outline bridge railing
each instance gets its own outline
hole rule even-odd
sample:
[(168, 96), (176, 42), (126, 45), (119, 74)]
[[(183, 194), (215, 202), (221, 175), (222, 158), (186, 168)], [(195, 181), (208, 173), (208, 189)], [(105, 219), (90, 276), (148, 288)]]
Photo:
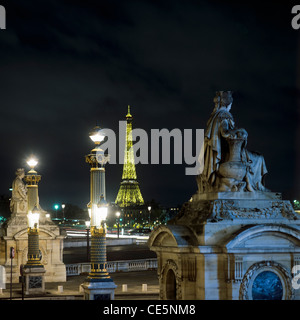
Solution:
[[(157, 261), (156, 257), (151, 259), (130, 260), (116, 261), (109, 261), (107, 264), (107, 268), (109, 273), (120, 272), (141, 271), (148, 270), (153, 270), (157, 269)], [(74, 264), (66, 264), (66, 272), (67, 276), (72, 276), (79, 275), (83, 273), (89, 273), (91, 268), (90, 263), (78, 263)]]

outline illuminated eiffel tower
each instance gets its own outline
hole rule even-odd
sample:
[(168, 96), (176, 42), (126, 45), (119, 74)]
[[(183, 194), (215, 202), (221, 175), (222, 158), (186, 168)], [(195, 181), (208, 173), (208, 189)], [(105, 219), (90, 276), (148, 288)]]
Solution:
[(130, 106), (128, 106), (128, 112), (126, 116), (127, 125), (126, 128), (126, 137), (124, 157), (124, 161), (122, 179), (118, 193), (115, 203), (119, 205), (122, 208), (132, 207), (137, 206), (144, 205), (144, 201), (141, 193), (137, 179), (135, 164), (134, 154), (132, 146), (133, 146), (132, 139), (132, 121), (133, 117), (130, 113)]

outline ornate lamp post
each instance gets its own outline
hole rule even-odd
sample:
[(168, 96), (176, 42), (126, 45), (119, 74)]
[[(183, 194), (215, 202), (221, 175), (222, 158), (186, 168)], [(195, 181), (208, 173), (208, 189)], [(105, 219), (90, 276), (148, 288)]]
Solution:
[(63, 213), (62, 211), (63, 214), (62, 215), (63, 224), (65, 220), (64, 212), (65, 208), (65, 204), (63, 204), (61, 205)]
[(149, 217), (148, 221), (149, 219), (149, 226), (150, 228), (150, 224), (151, 212), (151, 206), (148, 206)]
[(41, 179), (41, 177), (34, 169), (38, 162), (36, 159), (32, 158), (27, 163), (31, 169), (25, 177), (27, 183), (28, 211), (27, 217), (28, 221), (28, 260), (24, 267), (23, 272), (25, 279), (25, 292), (26, 294), (42, 292), (45, 290), (44, 281), (44, 277), (45, 271), (44, 267), (41, 263), (41, 260), (39, 246), (39, 222), (40, 216), (38, 190), (38, 183)]
[(23, 272), (25, 276), (25, 292), (26, 294), (42, 292), (45, 290), (44, 279), (44, 275), (45, 271), (44, 267), (41, 262), (41, 259), (39, 247), (39, 218), (40, 214), (38, 208), (34, 207), (33, 211), (29, 211), (27, 215), (28, 221), (28, 258), (27, 262), (24, 267)]
[(95, 147), (90, 154), (86, 156), (86, 162), (90, 164), (90, 202), (88, 206), (91, 210), (91, 221), (90, 225), (91, 235), (91, 271), (82, 286), (84, 290), (84, 300), (107, 300), (114, 299), (114, 291), (116, 287), (107, 270), (106, 245), (106, 225), (105, 221), (107, 216), (107, 209), (105, 183), (105, 165), (109, 159), (109, 157), (104, 155), (103, 151), (100, 147), (101, 142), (104, 140), (105, 136), (100, 128), (97, 125), (90, 134), (91, 140), (95, 143)]

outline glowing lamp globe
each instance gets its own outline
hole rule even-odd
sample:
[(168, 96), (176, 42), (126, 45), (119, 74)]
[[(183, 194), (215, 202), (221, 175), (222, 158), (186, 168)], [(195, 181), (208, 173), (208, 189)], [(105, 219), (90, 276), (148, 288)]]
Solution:
[(107, 203), (102, 196), (101, 199), (98, 205), (94, 204), (92, 210), (91, 225), (99, 228), (101, 225), (102, 221), (105, 221), (107, 217), (108, 207), (107, 208)]
[(104, 140), (105, 136), (105, 135), (102, 129), (98, 126), (96, 126), (96, 128), (95, 126), (91, 132), (90, 132), (89, 136), (92, 141), (97, 145), (98, 145)]
[(38, 228), (39, 224), (39, 219), (40, 215), (39, 211), (36, 207), (31, 211), (29, 211), (27, 215), (28, 221), (28, 227), (32, 229), (37, 228)]
[(28, 166), (32, 169), (28, 172), (32, 173), (36, 173), (36, 170), (35, 172), (34, 168), (38, 163), (38, 161), (34, 158), (32, 158), (27, 161)]

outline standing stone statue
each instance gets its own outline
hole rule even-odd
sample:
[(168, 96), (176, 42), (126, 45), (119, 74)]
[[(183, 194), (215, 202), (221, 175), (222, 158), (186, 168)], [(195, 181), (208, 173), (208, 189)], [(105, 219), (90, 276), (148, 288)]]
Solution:
[(23, 168), (20, 168), (16, 170), (16, 177), (13, 182), (12, 185), (12, 197), (10, 203), (10, 209), (12, 213), (27, 213), (27, 188), (23, 181), (24, 175), (25, 177), (25, 172)]
[(231, 91), (218, 91), (214, 99), (215, 107), (207, 123), (207, 127), (205, 132), (204, 151), (204, 165), (197, 179), (199, 191), (202, 193), (209, 192), (224, 192), (226, 191), (239, 192), (269, 191), (264, 187), (264, 178), (267, 172), (266, 166), (263, 156), (255, 152), (251, 152), (246, 149), (248, 134), (245, 129), (236, 127), (232, 114), (230, 112), (233, 100)]

